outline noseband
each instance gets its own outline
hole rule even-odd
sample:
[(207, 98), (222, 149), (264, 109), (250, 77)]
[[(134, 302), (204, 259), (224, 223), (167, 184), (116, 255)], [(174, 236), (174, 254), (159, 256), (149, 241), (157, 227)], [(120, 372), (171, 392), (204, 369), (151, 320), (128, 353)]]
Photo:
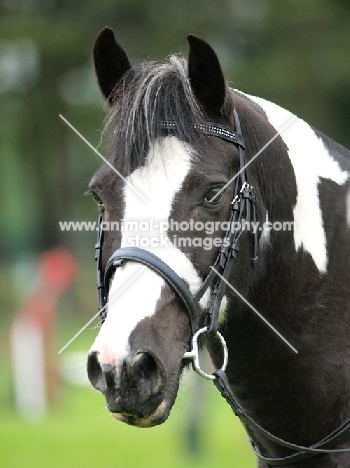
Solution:
[[(290, 443), (273, 435), (264, 429), (247, 414), (235, 398), (229, 385), (225, 371), (227, 360), (227, 349), (225, 341), (218, 331), (219, 312), (220, 306), (232, 268), (234, 261), (237, 256), (244, 229), (242, 220), (249, 223), (256, 220), (255, 199), (252, 186), (247, 181), (245, 154), (245, 144), (237, 111), (233, 111), (236, 132), (222, 125), (214, 124), (191, 125), (193, 130), (223, 139), (236, 145), (239, 151), (239, 169), (235, 178), (234, 196), (231, 205), (228, 227), (221, 247), (214, 263), (197, 292), (193, 296), (186, 284), (173, 269), (157, 256), (146, 250), (135, 247), (118, 248), (108, 260), (104, 272), (102, 266), (102, 251), (104, 232), (102, 226), (103, 218), (100, 214), (97, 240), (95, 247), (95, 259), (97, 263), (97, 276), (98, 306), (101, 323), (105, 322), (110, 281), (117, 268), (121, 267), (127, 262), (136, 262), (144, 265), (162, 277), (174, 292), (184, 307), (188, 314), (192, 335), (192, 350), (184, 354), (184, 358), (193, 359), (193, 366), (195, 371), (205, 378), (211, 379), (229, 404), (235, 415), (239, 417), (247, 432), (253, 450), (258, 458), (268, 465), (280, 466), (292, 464), (319, 454), (348, 452), (350, 449), (330, 449), (350, 435), (350, 418), (338, 428), (319, 442), (309, 447), (305, 447)], [(221, 369), (217, 370), (211, 375), (205, 374), (200, 368), (198, 361), (198, 352), (197, 339), (200, 334), (208, 332), (219, 337), (224, 349), (224, 363)], [(262, 455), (259, 450), (252, 431), (259, 433), (273, 443), (295, 452), (290, 455), (280, 458), (269, 458)], [(204, 328), (199, 328), (199, 302), (210, 286), (212, 288), (209, 307), (205, 311), (205, 324)], [(258, 234), (250, 231), (252, 256), (250, 261), (254, 264), (257, 260)], [(174, 121), (165, 120), (160, 122), (161, 128), (168, 130), (176, 130), (176, 125)], [(239, 229), (232, 229), (233, 226), (239, 226)]]

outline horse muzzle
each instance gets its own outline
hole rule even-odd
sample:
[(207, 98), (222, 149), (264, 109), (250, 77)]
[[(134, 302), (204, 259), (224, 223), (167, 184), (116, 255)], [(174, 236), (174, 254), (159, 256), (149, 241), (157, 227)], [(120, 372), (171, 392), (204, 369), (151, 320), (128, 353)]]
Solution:
[(156, 355), (150, 351), (138, 349), (122, 360), (118, 366), (100, 360), (100, 353), (93, 351), (89, 353), (87, 369), (89, 379), (94, 388), (100, 391), (105, 397), (108, 410), (113, 414), (115, 418), (132, 425), (143, 427), (148, 427), (159, 424), (165, 420), (170, 410), (165, 402), (165, 393), (167, 378), (164, 365)]

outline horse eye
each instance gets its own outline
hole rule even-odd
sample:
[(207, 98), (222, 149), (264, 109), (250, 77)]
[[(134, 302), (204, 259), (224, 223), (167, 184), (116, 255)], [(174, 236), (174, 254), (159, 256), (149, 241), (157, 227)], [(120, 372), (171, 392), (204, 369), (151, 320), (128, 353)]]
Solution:
[(221, 187), (211, 187), (213, 188), (209, 189), (205, 195), (204, 200), (205, 203), (208, 203), (217, 204), (223, 199), (224, 195), (224, 191), (220, 192), (220, 190), (223, 188)]
[(95, 194), (93, 194), (93, 198), (95, 202), (99, 205), (102, 205), (103, 203), (99, 196)]

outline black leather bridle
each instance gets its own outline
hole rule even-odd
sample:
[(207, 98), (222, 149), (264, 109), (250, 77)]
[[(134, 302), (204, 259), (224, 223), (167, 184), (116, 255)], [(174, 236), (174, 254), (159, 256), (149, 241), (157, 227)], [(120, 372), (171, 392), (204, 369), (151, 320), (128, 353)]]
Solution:
[[(206, 311), (206, 323), (211, 333), (216, 333), (218, 326), (219, 309), (227, 285), (224, 280), (228, 280), (235, 259), (237, 255), (244, 230), (244, 222), (249, 223), (255, 220), (255, 199), (252, 186), (248, 183), (245, 165), (245, 146), (238, 115), (234, 109), (235, 132), (227, 127), (217, 124), (192, 125), (193, 130), (221, 138), (236, 145), (239, 151), (239, 166), (235, 181), (234, 195), (231, 205), (228, 228), (221, 247), (212, 268), (195, 294), (191, 294), (186, 283), (162, 260), (148, 251), (137, 247), (126, 247), (117, 249), (108, 260), (104, 272), (102, 266), (102, 248), (103, 242), (102, 215), (100, 215), (97, 242), (95, 246), (95, 258), (97, 262), (97, 274), (98, 306), (102, 324), (105, 319), (110, 280), (116, 269), (128, 261), (134, 261), (145, 265), (161, 276), (175, 292), (185, 307), (189, 317), (192, 335), (198, 330), (198, 303), (210, 286), (212, 286), (211, 301), (210, 307)], [(257, 232), (251, 233), (251, 239), (252, 256), (251, 260), (254, 264), (257, 259)], [(173, 121), (166, 120), (161, 122), (161, 127), (172, 131), (177, 128)], [(213, 268), (221, 274), (221, 279), (216, 273)], [(231, 228), (239, 226), (238, 230)]]
[[(193, 130), (221, 138), (232, 143), (238, 147), (239, 153), (239, 167), (235, 180), (234, 196), (231, 205), (229, 220), (229, 227), (225, 235), (224, 240), (214, 263), (198, 291), (192, 296), (186, 283), (178, 276), (174, 270), (162, 260), (148, 251), (137, 247), (127, 247), (117, 249), (108, 260), (105, 269), (102, 268), (102, 251), (104, 232), (102, 226), (103, 218), (100, 213), (97, 241), (95, 245), (95, 259), (97, 263), (97, 276), (98, 306), (101, 323), (105, 321), (110, 281), (117, 268), (130, 261), (140, 263), (151, 269), (163, 278), (175, 293), (187, 312), (193, 337), (203, 330), (208, 333), (221, 335), (217, 332), (220, 306), (232, 268), (234, 261), (237, 256), (244, 229), (243, 220), (249, 223), (255, 220), (255, 198), (253, 188), (247, 180), (245, 154), (245, 146), (238, 114), (234, 109), (235, 131), (217, 124), (191, 125)], [(239, 417), (247, 432), (253, 450), (258, 458), (268, 465), (275, 466), (289, 465), (320, 454), (349, 452), (350, 449), (331, 449), (350, 435), (350, 418), (334, 431), (316, 444), (306, 447), (290, 443), (272, 434), (263, 428), (245, 412), (233, 394), (228, 382), (224, 367), (212, 373), (212, 380), (231, 407), (235, 415)], [(258, 448), (258, 444), (253, 435), (253, 431), (258, 433), (270, 441), (294, 452), (290, 455), (280, 458), (270, 458), (263, 455)], [(205, 328), (199, 330), (199, 301), (211, 286), (210, 303), (205, 312)], [(252, 255), (250, 260), (254, 264), (257, 260), (258, 239), (256, 229), (253, 234), (250, 230)], [(176, 123), (166, 120), (161, 122), (161, 127), (170, 131), (176, 130)], [(240, 226), (240, 229), (232, 229), (232, 226)], [(194, 356), (189, 352), (187, 357)]]

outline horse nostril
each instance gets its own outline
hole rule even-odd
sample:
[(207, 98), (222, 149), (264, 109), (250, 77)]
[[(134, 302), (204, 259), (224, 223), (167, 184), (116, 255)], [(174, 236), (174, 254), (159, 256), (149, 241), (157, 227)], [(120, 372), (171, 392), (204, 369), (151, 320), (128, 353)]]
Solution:
[(88, 377), (93, 387), (105, 394), (109, 389), (113, 390), (119, 388), (119, 381), (116, 370), (114, 366), (110, 364), (101, 364), (98, 358), (99, 352), (91, 352), (88, 357), (87, 367), (87, 371)]
[(142, 351), (138, 351), (133, 357), (130, 362), (130, 367), (132, 370), (135, 377), (138, 377), (138, 379), (142, 379), (149, 380), (152, 376), (157, 370), (157, 365), (154, 358), (148, 353)]
[(146, 351), (139, 350), (133, 355), (128, 364), (129, 371), (134, 381), (135, 381), (145, 397), (159, 392), (162, 386), (163, 378), (162, 366), (157, 361), (153, 355)]
[(94, 388), (101, 390), (102, 378), (102, 371), (98, 358), (98, 353), (96, 352), (91, 352), (88, 356), (87, 367), (87, 371), (88, 377), (90, 381)]
[(107, 364), (100, 364), (98, 357), (99, 352), (93, 352), (88, 355), (87, 370), (88, 377), (94, 388), (95, 388), (103, 393), (105, 393), (108, 388), (112, 388), (116, 387), (116, 371), (113, 365)]

